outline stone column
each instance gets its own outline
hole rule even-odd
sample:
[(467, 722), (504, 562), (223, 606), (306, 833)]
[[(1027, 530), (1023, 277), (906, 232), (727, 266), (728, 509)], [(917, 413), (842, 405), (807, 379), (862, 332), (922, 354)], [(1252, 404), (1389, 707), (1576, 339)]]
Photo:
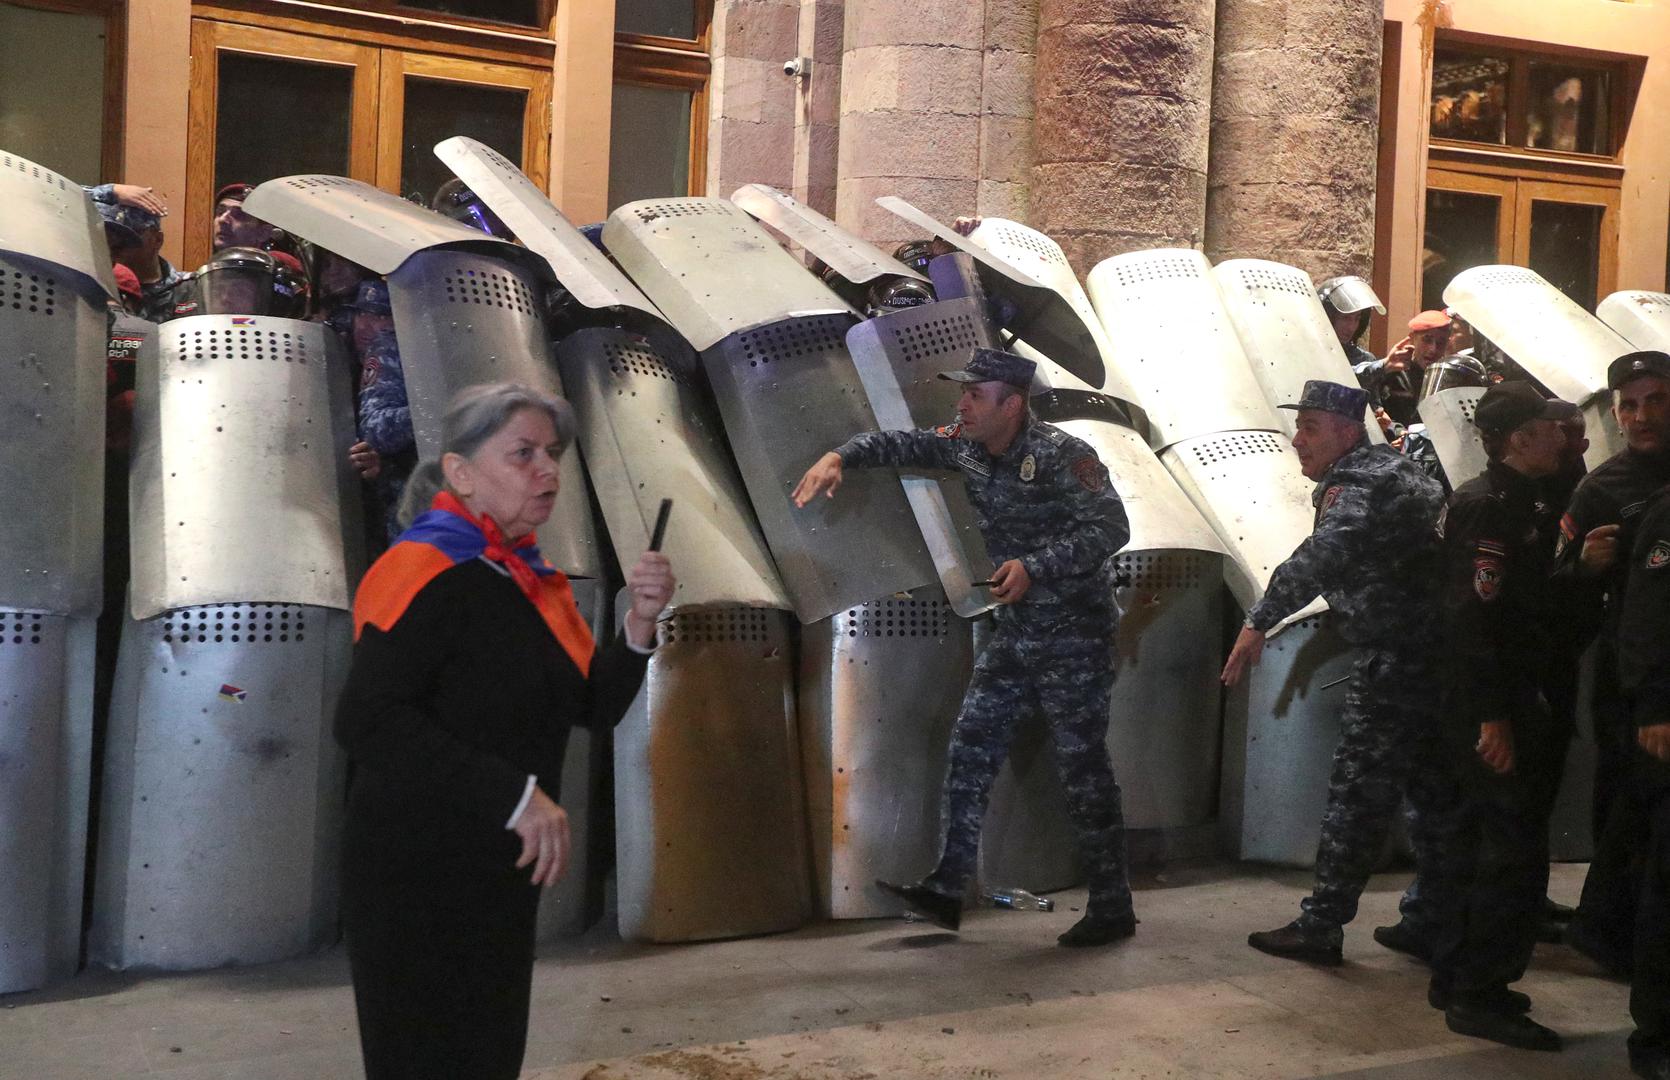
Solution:
[(985, 0), (983, 61), (980, 118), (980, 171), (976, 206), (966, 211), (1025, 222), (1030, 221), (1030, 194), (1034, 147), (1034, 85), (1038, 30), (1038, 0)]
[(790, 192), (794, 184), (797, 93), (797, 81), (782, 74), (782, 63), (799, 53), (800, 0), (717, 0), (712, 30), (713, 64), (710, 79), (706, 191), (709, 196), (725, 198), (744, 183), (763, 183)]
[(840, 97), (839, 163), (835, 217), (842, 225), (887, 248), (917, 231), (873, 203), (877, 196), (895, 193), (942, 220), (977, 210), (981, 171), (980, 133), (984, 61), (982, 5), (964, 0), (845, 0), (845, 40)]
[(1035, 162), (1032, 169), (1031, 224), (1059, 241), (1080, 276), (1111, 255), (1156, 246), (1199, 246), (1205, 238), (1208, 137), (1210, 133), (1214, 0), (1040, 0), (1036, 74)]
[(799, 55), (813, 61), (810, 76), (799, 80), (794, 153), (793, 197), (827, 215), (834, 217), (838, 171), (838, 145), (845, 0), (801, 0), (799, 16)]
[(1375, 200), (1383, 4), (1378, 0), (1223, 0), (1218, 9), (1208, 200), (1207, 254), (1215, 261), (1239, 257), (1267, 258), (1298, 265), (1318, 280), (1340, 273), (1370, 275), (1375, 232)]

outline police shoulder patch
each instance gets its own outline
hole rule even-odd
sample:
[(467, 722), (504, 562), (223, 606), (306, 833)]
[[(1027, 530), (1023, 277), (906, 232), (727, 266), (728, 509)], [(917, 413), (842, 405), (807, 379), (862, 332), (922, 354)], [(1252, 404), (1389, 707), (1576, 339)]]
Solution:
[(1659, 540), (1649, 550), (1644, 565), (1645, 569), (1661, 569), (1670, 565), (1670, 540)]
[(1325, 514), (1337, 502), (1344, 490), (1343, 485), (1335, 485), (1326, 489), (1318, 505), (1318, 515)]
[(1074, 460), (1071, 469), (1073, 475), (1084, 489), (1093, 493), (1100, 493), (1106, 486), (1106, 475), (1099, 460), (1091, 455)]
[(1487, 603), (1495, 601), (1499, 596), (1501, 584), (1503, 563), (1499, 558), (1482, 556), (1475, 559), (1473, 565), (1473, 590), (1480, 600)]

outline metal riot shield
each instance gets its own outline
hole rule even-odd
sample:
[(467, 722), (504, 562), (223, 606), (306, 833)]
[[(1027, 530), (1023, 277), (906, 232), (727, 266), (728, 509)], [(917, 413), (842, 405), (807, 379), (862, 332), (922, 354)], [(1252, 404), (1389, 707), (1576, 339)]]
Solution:
[[(691, 199), (631, 204), (614, 211), (604, 237), (625, 268), (694, 343), (735, 326), (749, 326), (719, 340), (701, 356), (729, 440), (776, 564), (801, 622), (812, 622), (871, 599), (916, 588), (934, 580), (935, 573), (893, 469), (853, 470), (836, 498), (797, 511), (788, 496), (809, 465), (852, 435), (877, 427), (844, 341), (853, 313), (739, 208), (723, 200)], [(797, 304), (825, 314), (801, 314)]]
[(1486, 390), (1479, 387), (1457, 387), (1425, 396), (1418, 402), (1417, 409), (1444, 472), (1452, 487), (1457, 487), (1485, 471), (1488, 461), (1478, 430), (1472, 423), (1477, 403)]
[[(1306, 380), (1323, 380), (1347, 386), (1359, 385), (1308, 274), (1295, 267), (1267, 260), (1239, 259), (1219, 263), (1211, 272), (1255, 376), (1283, 431), (1290, 439), (1295, 430), (1296, 412), (1277, 408), (1300, 400)], [(1384, 444), (1385, 436), (1367, 408), (1363, 416), (1370, 441)]]
[(1355, 654), (1318, 615), (1297, 620), (1269, 639), (1261, 660), (1240, 686), (1226, 693), (1219, 825), (1225, 848), (1241, 859), (1300, 867), (1313, 866), (1339, 729), (1338, 723)]
[(907, 595), (876, 599), (805, 627), (802, 631), (798, 707), (813, 861), (822, 913), (831, 918), (866, 918), (899, 913), (899, 904), (876, 889), (874, 880), (914, 881), (934, 866), (941, 846), (941, 802), (950, 735), (972, 670), (970, 623), (956, 617), (937, 587), (929, 586)]
[(852, 316), (853, 310), (780, 246), (772, 236), (737, 205), (718, 198), (670, 198), (629, 203), (610, 214), (603, 231), (605, 247), (696, 350), (705, 352), (724, 338), (745, 331), (807, 316)]
[(863, 284), (884, 277), (900, 277), (926, 283), (928, 279), (867, 241), (842, 228), (826, 216), (774, 188), (761, 184), (748, 184), (738, 188), (729, 199), (754, 218), (773, 228), (836, 272), (839, 276), (855, 284)]
[(662, 315), (634, 284), (567, 219), (517, 166), (483, 143), (465, 136), (454, 136), (435, 145), (434, 153), (511, 229), (522, 243), (546, 260), (553, 275), (577, 304), (593, 311), (616, 311), (628, 326), (643, 330), (658, 330), (667, 326)]
[(1595, 313), (1599, 319), (1624, 339), (1636, 350), (1670, 351), (1670, 293), (1630, 290), (1613, 293), (1600, 302)]
[[(233, 602), (289, 603), (348, 610), (357, 569), (359, 483), (345, 457), (355, 439), (348, 361), (339, 341), (323, 324), (265, 317), (215, 315), (176, 319), (158, 327), (159, 354), (153, 365), (140, 356), (131, 485), (132, 557), (131, 607), (135, 618), (145, 621), (169, 609)], [(274, 552), (274, 537), (282, 537), (282, 551)]]
[[(474, 384), (510, 381), (555, 394), (563, 394), (543, 319), (541, 280), (522, 264), (452, 246), (416, 252), (387, 278), (418, 452), (423, 458), (438, 456), (444, 412), (457, 392)], [(541, 554), (570, 577), (597, 578), (603, 573), (586, 482), (578, 456), (566, 453), (560, 461), (558, 502), (550, 518), (536, 530)]]
[[(964, 298), (899, 310), (859, 323), (847, 332), (846, 344), (880, 426), (887, 429), (922, 429), (951, 421), (961, 392), (960, 385), (937, 378), (939, 372), (963, 367), (973, 347), (995, 345), (979, 300)], [(971, 582), (988, 580), (994, 568), (959, 476), (936, 477), (908, 474), (899, 476), (949, 601), (957, 614), (969, 618), (996, 605), (988, 590), (974, 587)]]
[(91, 949), (96, 960), (119, 967), (197, 968), (280, 959), (316, 948), (334, 937), (337, 854), (344, 774), (328, 723), (351, 653), (350, 584), (361, 572), (358, 480), (346, 458), (354, 436), (348, 361), (336, 339), (319, 324), (261, 317), (205, 316), (172, 321), (160, 328), (160, 354), (139, 354), (132, 480), (133, 599), (123, 631), (107, 736)]
[(662, 498), (672, 498), (676, 504), (663, 547), (677, 569), (678, 587), (670, 606), (675, 609), (715, 605), (791, 608), (728, 452), (717, 416), (699, 381), (670, 362), (646, 338), (617, 329), (593, 328), (571, 333), (557, 348), (561, 370), (578, 416), (580, 442), (620, 565), (629, 567), (647, 547)]
[(727, 607), (676, 613), (664, 620), (642, 691), (615, 733), (617, 872), (620, 935), (630, 940), (672, 942), (744, 936), (792, 929), (811, 918), (813, 907), (800, 753), (795, 729), (791, 630), (785, 613), (755, 608)]
[(1553, 395), (1581, 407), (1588, 421), (1591, 446), (1584, 458), (1591, 469), (1624, 448), (1622, 437), (1611, 417), (1606, 375), (1610, 362), (1633, 348), (1629, 341), (1575, 303), (1534, 271), (1519, 266), (1485, 265), (1461, 272), (1444, 289), (1444, 302), (1457, 310), (1471, 325), (1510, 356)]
[(1088, 323), (1061, 292), (1011, 264), (1006, 258), (960, 234), (898, 196), (884, 196), (877, 199), (877, 204), (927, 233), (971, 255), (976, 260), (982, 282), (1004, 312), (999, 324), (1090, 384), (1103, 386), (1106, 375), (1100, 342)]
[(8, 209), (0, 224), (0, 255), (18, 255), (51, 266), (59, 276), (53, 282), (18, 274), (12, 266), (0, 281), (0, 295), (6, 295), (8, 308), (33, 293), (43, 300), (55, 295), (63, 302), (65, 289), (87, 295), (96, 302), (119, 297), (101, 218), (81, 186), (47, 168), (15, 154), (0, 149), (0, 204)]
[(1061, 247), (1048, 235), (1019, 223), (1001, 218), (982, 218), (968, 238), (1063, 297), (1089, 330), (1103, 364), (1103, 379), (1096, 389), (1132, 406), (1137, 400), (1135, 391), (1128, 386), (1112, 362), (1105, 333), (1084, 290)]

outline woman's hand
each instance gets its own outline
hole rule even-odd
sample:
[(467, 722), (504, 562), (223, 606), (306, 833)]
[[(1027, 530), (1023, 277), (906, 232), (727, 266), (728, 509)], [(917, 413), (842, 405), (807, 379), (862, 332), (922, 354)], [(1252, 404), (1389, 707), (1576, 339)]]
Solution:
[(668, 558), (662, 552), (646, 551), (627, 575), (627, 589), (632, 602), (625, 621), (625, 629), (628, 639), (638, 647), (647, 649), (654, 646), (656, 635), (656, 619), (672, 598), (676, 584)]
[(533, 863), (532, 885), (547, 887), (555, 884), (566, 872), (570, 849), (570, 831), (567, 813), (537, 786), (512, 829), (521, 838), (523, 850), (515, 866), (520, 869)]

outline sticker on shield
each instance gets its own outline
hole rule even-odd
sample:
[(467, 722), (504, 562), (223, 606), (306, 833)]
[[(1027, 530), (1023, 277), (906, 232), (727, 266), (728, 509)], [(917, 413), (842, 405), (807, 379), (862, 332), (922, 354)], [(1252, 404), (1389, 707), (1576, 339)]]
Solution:
[(1654, 544), (1647, 554), (1645, 569), (1661, 569), (1670, 564), (1670, 540), (1661, 540)]
[(1500, 560), (1489, 558), (1480, 558), (1474, 560), (1473, 581), (1474, 591), (1481, 601), (1489, 603), (1497, 599), (1500, 592), (1502, 564)]
[(236, 703), (245, 703), (248, 691), (229, 684), (222, 684), (218, 693), (220, 699)]

